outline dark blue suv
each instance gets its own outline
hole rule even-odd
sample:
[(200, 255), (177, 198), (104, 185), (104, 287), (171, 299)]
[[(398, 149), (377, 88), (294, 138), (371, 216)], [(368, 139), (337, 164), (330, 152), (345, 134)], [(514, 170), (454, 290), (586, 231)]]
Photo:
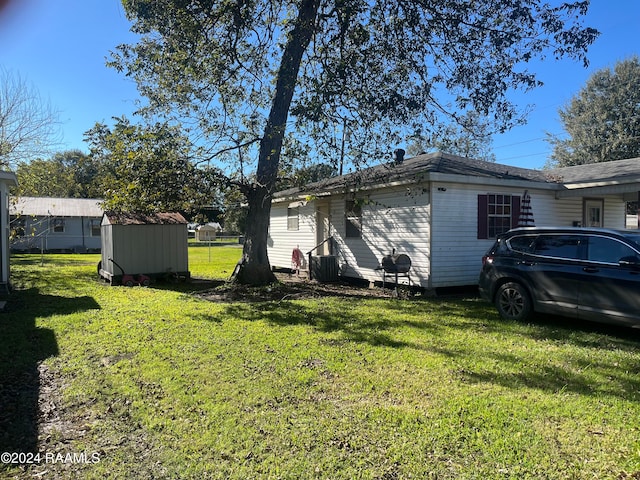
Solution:
[(495, 304), (501, 316), (506, 319), (524, 320), (534, 312), (555, 314), (593, 321), (620, 324), (640, 328), (640, 231), (632, 230), (622, 231), (592, 228), (548, 228), (528, 227), (513, 229), (500, 237), (482, 259), (483, 264), (479, 280), (479, 290), (482, 297)]

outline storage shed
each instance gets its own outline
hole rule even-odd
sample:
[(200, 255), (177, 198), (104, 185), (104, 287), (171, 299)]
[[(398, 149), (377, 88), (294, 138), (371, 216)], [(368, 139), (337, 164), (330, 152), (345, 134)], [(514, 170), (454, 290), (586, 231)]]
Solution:
[(215, 241), (216, 239), (217, 228), (210, 224), (204, 224), (206, 225), (201, 225), (196, 228), (195, 233), (195, 237), (196, 241), (203, 242), (208, 242)]
[(178, 213), (160, 213), (148, 215), (140, 214), (106, 212), (103, 216), (101, 226), (102, 255), (99, 270), (100, 276), (112, 283), (120, 283), (124, 274), (136, 276), (143, 275), (153, 278), (160, 277), (188, 278), (190, 274), (188, 270), (188, 254), (187, 223), (183, 216)]

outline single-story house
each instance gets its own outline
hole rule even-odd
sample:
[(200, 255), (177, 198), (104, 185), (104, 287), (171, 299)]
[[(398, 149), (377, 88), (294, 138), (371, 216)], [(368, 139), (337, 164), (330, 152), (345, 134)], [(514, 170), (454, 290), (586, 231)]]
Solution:
[(11, 249), (15, 251), (43, 250), (50, 251), (98, 252), (101, 248), (100, 231), (100, 224), (103, 213), (100, 199), (59, 198), (47, 197), (22, 197), (11, 198), (10, 208), (12, 236)]
[(536, 226), (576, 226), (585, 225), (624, 229), (626, 225), (626, 204), (638, 200), (640, 189), (640, 158), (549, 170), (533, 170), (470, 159), (442, 153), (432, 153), (376, 166), (357, 172), (276, 193), (273, 197), (268, 242), (268, 254), (272, 267), (291, 268), (293, 250), (333, 260), (341, 276), (363, 279), (373, 282), (383, 280), (382, 258), (393, 253), (407, 255), (411, 261), (409, 276), (398, 278), (398, 283), (407, 283), (427, 289), (476, 284), (482, 257), (497, 235), (519, 225), (526, 190), (526, 206)]

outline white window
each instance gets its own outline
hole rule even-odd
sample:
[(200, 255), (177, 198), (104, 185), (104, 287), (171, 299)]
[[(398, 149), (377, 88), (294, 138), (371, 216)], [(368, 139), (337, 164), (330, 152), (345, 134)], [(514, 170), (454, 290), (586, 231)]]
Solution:
[(362, 207), (356, 200), (347, 200), (345, 207), (345, 229), (346, 237), (359, 238), (362, 236)]
[(50, 229), (52, 232), (59, 233), (64, 233), (65, 229), (65, 223), (64, 219), (56, 218), (50, 220)]
[(101, 221), (99, 220), (91, 220), (90, 223), (90, 235), (93, 237), (99, 237), (101, 234)]
[(495, 238), (499, 235), (506, 232), (512, 228), (512, 195), (488, 194), (488, 234), (489, 238)]
[(295, 231), (299, 230), (299, 207), (292, 208), (287, 208), (287, 230), (291, 231)]

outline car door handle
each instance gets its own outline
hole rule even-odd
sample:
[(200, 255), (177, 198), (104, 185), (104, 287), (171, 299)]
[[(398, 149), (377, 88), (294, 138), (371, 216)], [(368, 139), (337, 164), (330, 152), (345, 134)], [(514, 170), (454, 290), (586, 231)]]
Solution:
[(529, 266), (534, 266), (535, 264), (535, 262), (529, 261), (522, 261), (521, 260), (520, 265)]
[(591, 273), (595, 273), (599, 272), (599, 269), (595, 267), (584, 267), (583, 270), (584, 272)]

